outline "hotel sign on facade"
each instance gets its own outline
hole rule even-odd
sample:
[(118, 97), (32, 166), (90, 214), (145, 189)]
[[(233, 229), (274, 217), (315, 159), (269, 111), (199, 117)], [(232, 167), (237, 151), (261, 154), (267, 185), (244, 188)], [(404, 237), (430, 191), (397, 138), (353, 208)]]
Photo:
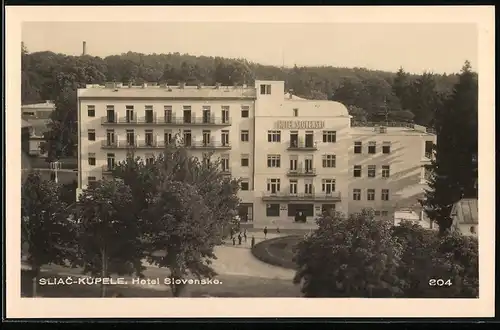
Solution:
[(325, 126), (325, 122), (323, 121), (277, 121), (275, 125), (276, 129), (323, 129)]

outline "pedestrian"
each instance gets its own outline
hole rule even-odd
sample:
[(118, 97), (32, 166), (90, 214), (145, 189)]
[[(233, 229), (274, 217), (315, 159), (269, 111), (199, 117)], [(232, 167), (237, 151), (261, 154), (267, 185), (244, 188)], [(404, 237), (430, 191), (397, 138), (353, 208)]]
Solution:
[(252, 236), (251, 241), (251, 247), (253, 248), (255, 244), (255, 238), (256, 237)]
[(233, 245), (236, 245), (236, 238), (234, 236), (232, 237)]
[(279, 227), (277, 227), (277, 228), (277, 232), (279, 235), (280, 231)]
[(242, 237), (240, 232), (238, 235), (238, 245), (241, 245), (242, 241)]
[(244, 233), (243, 233), (245, 244), (247, 241), (247, 233), (246, 229), (244, 229)]
[(267, 238), (267, 233), (268, 231), (267, 226), (266, 226), (263, 231), (264, 233), (265, 238)]
[(230, 230), (230, 236), (232, 240), (234, 237), (234, 231), (232, 227)]

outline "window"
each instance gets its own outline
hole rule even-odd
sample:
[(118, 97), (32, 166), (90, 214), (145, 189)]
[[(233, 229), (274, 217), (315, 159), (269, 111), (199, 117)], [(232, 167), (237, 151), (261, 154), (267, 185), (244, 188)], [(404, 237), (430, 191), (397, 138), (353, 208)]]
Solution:
[(114, 145), (115, 143), (115, 133), (113, 129), (108, 129), (106, 132), (106, 142), (108, 146)]
[(221, 168), (222, 172), (229, 172), (230, 170), (229, 163), (230, 163), (229, 159), (229, 155), (222, 155), (221, 158)]
[(191, 106), (183, 106), (183, 123), (191, 123), (192, 121), (192, 115)]
[(336, 141), (336, 131), (323, 131), (323, 143), (335, 143)]
[(202, 106), (202, 122), (205, 123), (211, 123), (211, 107), (209, 106)]
[(335, 179), (323, 179), (322, 182), (322, 192), (328, 194), (330, 194), (335, 191)]
[(376, 142), (372, 141), (371, 140), (368, 144), (368, 153), (371, 154), (375, 154), (376, 152)]
[(294, 117), (298, 117), (298, 111), (299, 109), (298, 108), (294, 108), (293, 111), (293, 115)]
[(267, 182), (267, 191), (273, 194), (274, 194), (280, 191), (280, 179), (268, 179)]
[(280, 215), (280, 204), (267, 204), (266, 207), (266, 216), (269, 217), (279, 217)]
[(381, 215), (384, 216), (388, 216), (388, 211), (381, 211)]
[(424, 180), (427, 181), (431, 180), (432, 178), (432, 167), (428, 165), (424, 165)]
[(116, 122), (114, 107), (113, 105), (107, 105), (106, 108), (106, 120), (108, 123), (112, 123)]
[(322, 164), (324, 169), (325, 168), (335, 168), (336, 166), (336, 156), (332, 154), (326, 154), (328, 155), (323, 155)]
[(353, 200), (359, 201), (360, 199), (361, 201), (361, 189), (353, 189)]
[(107, 167), (108, 171), (112, 171), (114, 169), (115, 165), (115, 154), (113, 153), (108, 153), (107, 156)]
[(261, 85), (260, 88), (260, 94), (263, 95), (267, 95), (265, 94), (270, 95), (271, 93), (271, 85)]
[(373, 189), (368, 189), (367, 192), (367, 200), (370, 201), (374, 201), (375, 199), (375, 190)]
[(185, 129), (183, 132), (183, 142), (186, 147), (190, 147), (192, 144), (192, 137), (191, 130)]
[(153, 146), (155, 141), (154, 140), (153, 130), (146, 130), (145, 133), (145, 141), (144, 141), (146, 146)]
[(93, 105), (88, 105), (87, 108), (88, 113), (88, 117), (95, 117), (95, 106)]
[(357, 154), (361, 154), (362, 152), (362, 142), (361, 142), (357, 141), (359, 142), (354, 142), (354, 153)]
[(222, 145), (227, 146), (229, 146), (229, 131), (227, 130), (223, 130), (222, 132), (221, 130), (221, 135)]
[(126, 119), (127, 123), (133, 122), (135, 120), (134, 113), (134, 106), (132, 105), (127, 105), (126, 108)]
[(376, 165), (368, 165), (368, 169), (367, 174), (369, 178), (373, 178), (376, 177)]
[(249, 180), (247, 179), (242, 179), (240, 183), (240, 187), (242, 191), (249, 191)]
[(165, 145), (167, 145), (171, 143), (172, 139), (172, 131), (170, 130), (165, 130), (164, 133), (164, 141)]
[(154, 163), (154, 155), (152, 154), (147, 154), (145, 155), (146, 165), (153, 165)]
[(298, 156), (294, 155), (293, 155), (291, 156), (290, 157), (290, 171), (297, 171), (298, 166)]
[(249, 116), (249, 108), (251, 107), (247, 106), (241, 106), (241, 117), (244, 118), (248, 118)]
[(381, 212), (377, 210), (375, 211), (374, 212), (375, 217), (376, 216), (380, 216)]
[(391, 150), (391, 143), (387, 141), (385, 141), (384, 143), (383, 141), (382, 150), (383, 154), (390, 154)]
[(281, 131), (277, 130), (272, 130), (268, 131), (268, 142), (281, 142)]
[(361, 177), (362, 175), (362, 166), (360, 165), (355, 165), (353, 169), (353, 176), (356, 177)]
[(314, 172), (313, 163), (313, 156), (307, 156), (307, 157), (304, 161), (304, 167), (305, 173), (312, 173)]
[(153, 123), (154, 121), (154, 119), (153, 106), (149, 105), (146, 105), (145, 108), (145, 122), (148, 123)]
[(134, 130), (128, 130), (126, 131), (127, 145), (130, 146), (135, 146), (135, 135)]
[(97, 165), (96, 164), (96, 158), (95, 153), (89, 153), (88, 156), (88, 165), (93, 166)]
[(203, 146), (209, 146), (211, 143), (211, 131), (207, 130), (203, 130), (202, 133), (202, 142)]
[(167, 105), (165, 106), (164, 107), (164, 117), (165, 123), (172, 123), (173, 119), (172, 106)]
[(222, 123), (229, 123), (229, 111), (230, 107), (228, 106), (222, 106), (221, 109), (221, 115)]
[(246, 155), (241, 155), (241, 166), (244, 167), (248, 167), (249, 165), (249, 155), (245, 154)]
[(96, 139), (96, 134), (94, 129), (89, 129), (88, 132), (88, 140), (91, 141), (95, 141)]
[(304, 193), (309, 195), (312, 194), (313, 194), (313, 186), (312, 182), (308, 181), (309, 182), (305, 182), (304, 189)]
[(389, 199), (389, 190), (387, 189), (382, 189), (381, 192), (381, 199), (384, 201), (388, 201)]
[(94, 186), (97, 182), (96, 177), (94, 176), (90, 176), (87, 178), (88, 186)]
[(298, 181), (296, 180), (290, 180), (289, 185), (290, 183), (289, 190), (290, 194), (292, 195), (296, 195), (298, 190), (297, 188), (298, 186)]
[(383, 165), (382, 168), (382, 177), (385, 178), (389, 178), (390, 176), (390, 166), (388, 165)]
[(280, 155), (268, 155), (267, 158), (267, 166), (270, 168), (280, 168), (281, 163), (281, 159)]
[(249, 142), (249, 131), (247, 130), (243, 130), (240, 132), (241, 142)]

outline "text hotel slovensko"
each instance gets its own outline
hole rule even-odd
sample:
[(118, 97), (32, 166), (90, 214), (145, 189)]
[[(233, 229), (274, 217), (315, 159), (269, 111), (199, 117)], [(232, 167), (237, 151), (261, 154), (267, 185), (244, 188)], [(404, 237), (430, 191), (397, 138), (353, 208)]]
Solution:
[(373, 208), (376, 217), (391, 219), (397, 209), (414, 207), (424, 190), (436, 136), (425, 127), (404, 123), (387, 123), (379, 124), (354, 122), (343, 104), (325, 100), (306, 100), (286, 91), (284, 81), (256, 81), (254, 86), (187, 86), (182, 83), (175, 86), (153, 85), (130, 86), (114, 83), (103, 86), (91, 85), (78, 90), (78, 117), (79, 191), (95, 181), (109, 176), (114, 166), (125, 158), (130, 148), (147, 161), (180, 135), (184, 145), (197, 157), (213, 151), (221, 160), (222, 171), (241, 180), (239, 219), (256, 227), (303, 228), (315, 228), (314, 218), (327, 209), (348, 213), (357, 212), (364, 208)]

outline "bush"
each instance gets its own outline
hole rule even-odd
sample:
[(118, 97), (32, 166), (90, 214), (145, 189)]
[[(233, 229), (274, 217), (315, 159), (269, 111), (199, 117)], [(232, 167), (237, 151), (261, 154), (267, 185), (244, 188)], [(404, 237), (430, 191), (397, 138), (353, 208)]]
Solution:
[(263, 241), (256, 244), (251, 250), (253, 255), (258, 259), (269, 264), (285, 268), (297, 270), (297, 265), (293, 258), (297, 247), (297, 243), (301, 241), (303, 237), (294, 235), (293, 236), (279, 237)]

